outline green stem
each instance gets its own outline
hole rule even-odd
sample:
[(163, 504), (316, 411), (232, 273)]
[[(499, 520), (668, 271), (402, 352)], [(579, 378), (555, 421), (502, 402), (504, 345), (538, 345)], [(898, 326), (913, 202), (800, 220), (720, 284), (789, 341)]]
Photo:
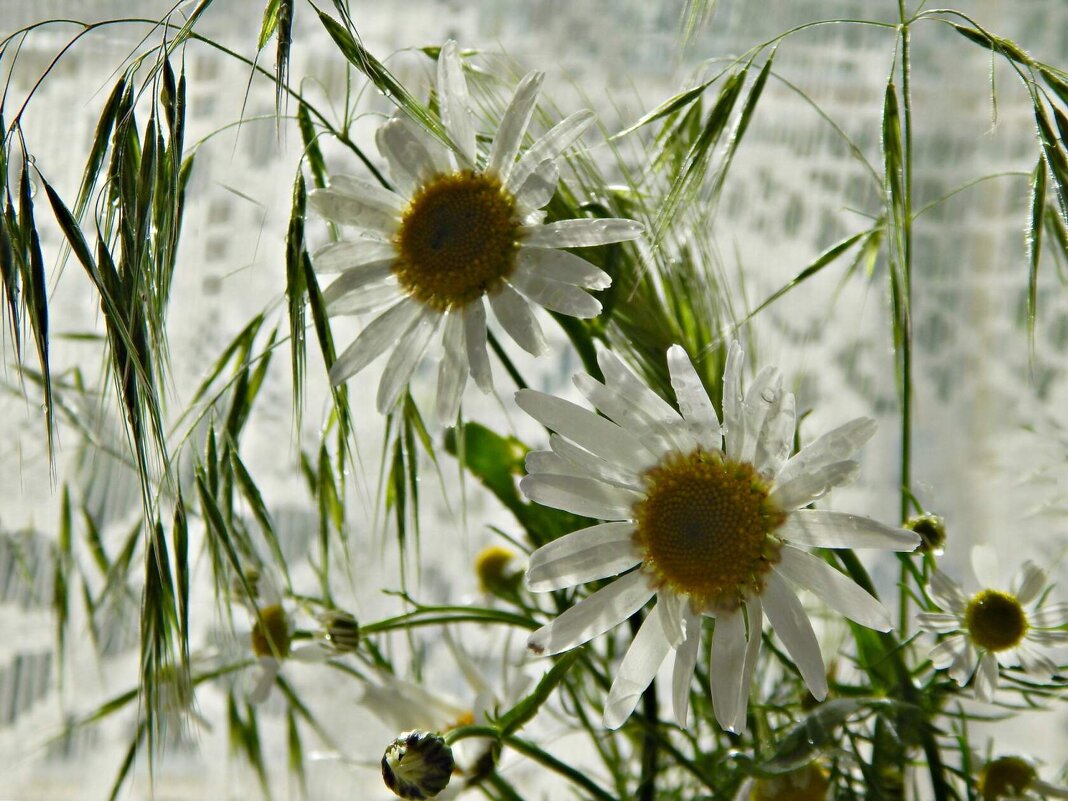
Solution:
[(461, 740), (471, 738), (482, 738), (499, 739), (502, 744), (509, 747), (553, 771), (589, 792), (592, 796), (603, 801), (616, 801), (614, 797), (596, 784), (583, 773), (544, 751), (531, 742), (515, 736), (500, 737), (500, 731), (493, 726), (479, 725), (471, 725), (453, 729), (444, 735), (445, 742), (451, 745)]
[[(897, 689), (901, 700), (914, 706), (926, 715), (921, 695), (913, 683), (911, 675), (903, 660), (901, 644), (892, 632), (879, 632), (878, 636), (885, 650), (885, 658), (893, 670), (897, 681)], [(949, 801), (952, 795), (945, 776), (945, 768), (942, 761), (939, 747), (932, 730), (925, 719), (919, 727), (919, 736), (926, 760), (936, 801)], [(877, 597), (874, 586), (866, 569), (852, 550), (835, 550), (834, 554), (846, 569), (852, 579), (872, 596)]]
[[(642, 695), (642, 708), (645, 724), (642, 738), (641, 763), (641, 773), (637, 793), (638, 801), (654, 801), (656, 794), (656, 781), (659, 758), (659, 737), (658, 727), (659, 723), (658, 702), (655, 681), (650, 683)], [(637, 636), (643, 619), (640, 613), (632, 616), (629, 621), (633, 636)]]
[(487, 331), (489, 345), (498, 358), (513, 381), (519, 389), (526, 389), (528, 385), (503, 349), (496, 337), (491, 331)]

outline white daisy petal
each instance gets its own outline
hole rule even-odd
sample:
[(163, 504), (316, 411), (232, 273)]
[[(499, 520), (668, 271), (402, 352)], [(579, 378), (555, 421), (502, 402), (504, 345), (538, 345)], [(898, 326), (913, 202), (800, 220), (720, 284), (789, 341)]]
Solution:
[(537, 549), (531, 556), (526, 578), (527, 587), (537, 593), (569, 587), (615, 575), (636, 565), (642, 559), (632, 546), (634, 526), (632, 522), (614, 522), (601, 524), (572, 532)]
[(563, 220), (535, 227), (525, 227), (521, 229), (522, 240), (524, 245), (558, 248), (585, 247), (622, 242), (638, 238), (644, 229), (641, 223), (632, 220), (615, 218), (575, 219)]
[(376, 409), (383, 414), (390, 412), (403, 394), (414, 372), (441, 320), (441, 315), (431, 311), (423, 311), (415, 323), (403, 338), (398, 341), (386, 366), (379, 384), (376, 402)]
[(876, 422), (870, 418), (857, 418), (825, 433), (809, 444), (788, 460), (776, 477), (776, 482), (785, 483), (802, 474), (811, 472), (825, 466), (849, 459), (873, 436), (877, 428)]
[(588, 451), (606, 460), (631, 469), (642, 469), (651, 456), (634, 435), (608, 420), (573, 403), (535, 390), (521, 389), (515, 394), (517, 405), (548, 428), (567, 438)]
[(746, 649), (745, 624), (741, 610), (717, 615), (711, 646), (710, 679), (713, 708), (717, 720), (724, 729), (734, 732), (737, 719)]
[(659, 668), (671, 650), (671, 646), (665, 634), (660, 609), (659, 601), (643, 622), (621, 663), (605, 703), (603, 723), (607, 729), (615, 730), (630, 716), (646, 688), (652, 683)]
[(975, 674), (978, 666), (979, 658), (976, 650), (967, 639), (962, 637), (964, 647), (956, 654), (953, 662), (950, 666), (948, 672), (951, 678), (962, 686)]
[(744, 360), (744, 353), (736, 340), (729, 347), (723, 375), (723, 425), (726, 455), (736, 459), (744, 439), (744, 420), (742, 409), (741, 371)]
[[(938, 669), (947, 669), (957, 661), (961, 654), (965, 652), (967, 648), (966, 638), (962, 635), (956, 635), (943, 640), (930, 651), (929, 657), (933, 665)], [(970, 674), (957, 682), (962, 685), (970, 678)]]
[(968, 603), (968, 599), (962, 591), (960, 585), (941, 571), (936, 570), (932, 573), (929, 583), (929, 590), (931, 595), (941, 608), (959, 614), (963, 614)]
[(625, 364), (611, 351), (602, 349), (598, 353), (598, 364), (605, 377), (605, 383), (609, 388), (640, 408), (649, 420), (656, 421), (667, 426), (677, 425), (684, 420), (674, 408), (637, 378)]
[(1050, 646), (1062, 645), (1068, 642), (1068, 631), (1057, 631), (1037, 630), (1033, 629), (1027, 634), (1027, 639), (1035, 643)]
[(363, 286), (357, 291), (349, 292), (327, 303), (328, 313), (332, 316), (358, 315), (374, 311), (387, 306), (391, 306), (404, 296), (395, 280), (387, 280), (376, 284)]
[(972, 548), (971, 554), (972, 568), (981, 585), (988, 588), (999, 586), (999, 566), (998, 557), (995, 549), (988, 545), (977, 545)]
[(763, 430), (757, 438), (757, 447), (754, 464), (760, 474), (774, 476), (779, 472), (789, 456), (792, 449), (796, 424), (795, 409), (795, 399), (793, 393), (779, 393), (776, 404), (769, 409)]
[[(856, 461), (847, 460), (821, 466), (797, 475), (784, 482), (776, 481), (770, 495), (771, 500), (785, 510), (799, 509), (822, 497), (833, 488), (850, 483), (859, 475), (860, 467)], [(751, 440), (747, 438), (743, 443), (748, 444)]]
[(324, 290), (322, 296), (328, 310), (341, 298), (357, 291), (368, 285), (381, 282), (392, 275), (393, 259), (388, 259), (383, 261), (371, 262), (344, 271)]
[(597, 317), (601, 310), (601, 303), (578, 287), (527, 271), (517, 270), (509, 279), (509, 283), (532, 301), (549, 310), (575, 317), (585, 319)]
[(265, 701), (269, 696), (280, 669), (280, 663), (272, 657), (262, 657), (258, 659), (255, 684), (249, 693), (247, 699), (250, 704), (257, 705)]
[(595, 119), (594, 114), (587, 110), (575, 113), (564, 119), (533, 144), (520, 158), (512, 170), (505, 187), (514, 194), (532, 172), (546, 159), (555, 159), (578, 140)]
[(906, 552), (914, 550), (919, 544), (919, 536), (910, 531), (885, 525), (865, 517), (839, 512), (803, 509), (793, 512), (775, 533), (793, 544), (816, 547), (866, 549), (870, 548)]
[(837, 612), (864, 626), (881, 631), (890, 631), (893, 627), (890, 614), (884, 605), (848, 577), (817, 557), (787, 545), (780, 552), (781, 560), (775, 569), (797, 587), (808, 590)]
[(763, 610), (759, 595), (746, 600), (746, 608), (748, 624), (747, 646), (741, 681), (740, 699), (734, 724), (734, 730), (739, 734), (744, 734), (747, 723), (747, 708), (753, 677), (760, 652), (762, 636), (763, 616)]
[(756, 461), (756, 452), (759, 438), (769, 414), (778, 408), (781, 403), (782, 389), (782, 376), (776, 367), (767, 366), (760, 370), (745, 394), (743, 401), (744, 433), (738, 457), (741, 461), (752, 463)]
[(722, 433), (718, 417), (701, 380), (684, 349), (678, 345), (673, 345), (668, 351), (667, 358), (671, 383), (682, 414), (692, 431), (704, 448), (717, 450), (721, 447)]
[(560, 174), (555, 162), (551, 160), (545, 160), (532, 172), (518, 189), (514, 196), (519, 212), (523, 217), (544, 207), (552, 198), (555, 193), (559, 182)]
[(443, 336), (444, 353), (440, 364), (436, 405), (437, 416), (440, 423), (447, 426), (455, 423), (469, 372), (463, 314), (457, 310), (451, 310), (447, 316)]
[(1021, 604), (1026, 605), (1037, 599), (1046, 585), (1048, 578), (1048, 574), (1033, 562), (1028, 560), (1023, 565), (1014, 580), (1012, 586), (1012, 592)]
[(684, 639), (685, 633), (684, 624), (685, 612), (689, 607), (689, 599), (684, 595), (668, 590), (659, 592), (657, 605), (660, 609), (660, 619), (669, 643), (672, 648), (678, 647)]
[(393, 244), (388, 241), (364, 238), (331, 243), (318, 250), (312, 257), (313, 265), (317, 273), (338, 273), (368, 264), (394, 259), (396, 255), (396, 250)]
[(486, 169), (497, 173), (502, 183), (506, 183), (513, 166), (523, 138), (529, 124), (544, 77), (542, 72), (534, 71), (527, 74), (517, 87), (512, 100), (502, 119), (492, 145)]
[(420, 131), (404, 116), (398, 113), (376, 131), (376, 141), (379, 151), (389, 164), (390, 174), (399, 189), (410, 196), (417, 188), (435, 174), (448, 171), (449, 167), (447, 156), (438, 142)]
[[(584, 474), (614, 485), (635, 490), (642, 490), (642, 482), (636, 473), (623, 466), (611, 463), (581, 448), (560, 435), (554, 433), (550, 435), (550, 446), (553, 452), (564, 460), (573, 464), (579, 470), (585, 471)], [(530, 469), (528, 464), (528, 472), (538, 472)]]
[(773, 570), (768, 575), (766, 588), (762, 598), (764, 610), (773, 628), (794, 661), (812, 695), (819, 701), (826, 697), (828, 689), (825, 667), (815, 634), (801, 604), (784, 580)]
[(620, 427), (631, 432), (653, 453), (661, 450), (659, 439), (661, 426), (648, 419), (637, 406), (630, 404), (627, 400), (587, 374), (579, 373), (574, 376), (573, 382), (583, 395), (603, 414)]
[(520, 483), (520, 488), (528, 498), (544, 505), (585, 516), (605, 520), (622, 520), (631, 519), (633, 506), (645, 497), (641, 493), (608, 485), (594, 479), (561, 475), (539, 474), (525, 476)]
[(611, 277), (602, 270), (589, 262), (569, 252), (546, 248), (524, 246), (519, 249), (516, 273), (528, 272), (554, 280), (588, 289), (601, 290), (611, 285)]
[(313, 664), (321, 663), (327, 660), (336, 653), (329, 645), (324, 642), (315, 642), (313, 643), (292, 648), (289, 655), (289, 659), (299, 662)]
[(943, 634), (959, 630), (961, 627), (961, 621), (954, 615), (942, 613), (933, 613), (923, 612), (916, 615), (916, 619), (921, 628), (929, 632)]
[(1068, 799), (1068, 788), (1053, 785), (1036, 778), (1032, 782), (1030, 786), (1041, 798), (1053, 798)]
[(1068, 623), (1068, 602), (1062, 602), (1043, 606), (1034, 611), (1030, 616), (1032, 625), (1042, 628), (1058, 628)]
[(331, 175), (329, 189), (348, 196), (363, 205), (386, 213), (392, 216), (398, 216), (405, 204), (404, 198), (392, 191), (383, 187), (379, 184), (360, 177), (348, 175)]
[(339, 224), (352, 226), (378, 233), (386, 237), (392, 236), (400, 220), (396, 214), (385, 212), (376, 207), (367, 205), (349, 195), (333, 189), (316, 189), (308, 194), (308, 205), (326, 219)]
[(338, 358), (330, 368), (329, 375), (332, 386), (336, 386), (357, 373), (386, 351), (388, 347), (404, 337), (420, 317), (422, 307), (407, 298), (402, 300), (371, 322)]
[(479, 389), (485, 393), (490, 393), (493, 389), (492, 375), (487, 350), (487, 335), (485, 306), (483, 300), (479, 298), (465, 306), (463, 311), (467, 357), (472, 377)]
[(537, 654), (546, 656), (556, 654), (586, 642), (620, 624), (644, 606), (655, 592), (642, 572), (637, 570), (623, 576), (586, 598), (557, 617), (550, 623), (533, 633), (528, 640), (528, 647)]
[(1020, 646), (1017, 650), (1019, 661), (1025, 672), (1046, 680), (1057, 674), (1059, 670), (1054, 661), (1030, 647)]
[(466, 81), (456, 42), (451, 39), (441, 47), (438, 59), (437, 81), (442, 121), (451, 139), (456, 146), (465, 166), (474, 166), (476, 158), (476, 136), (470, 109), (470, 103)]
[(998, 667), (997, 660), (993, 653), (987, 653), (983, 654), (976, 672), (974, 685), (975, 693), (977, 699), (988, 703), (992, 702), (997, 683), (998, 673)]
[(690, 690), (698, 657), (701, 632), (701, 617), (690, 610), (688, 606), (683, 609), (685, 636), (683, 641), (678, 647), (675, 654), (675, 663), (673, 668), (672, 693), (673, 712), (676, 723), (684, 728), (687, 724)]
[(544, 352), (546, 345), (543, 333), (527, 301), (508, 284), (504, 284), (495, 292), (489, 295), (490, 302), (497, 320), (517, 344), (531, 354), (537, 356)]

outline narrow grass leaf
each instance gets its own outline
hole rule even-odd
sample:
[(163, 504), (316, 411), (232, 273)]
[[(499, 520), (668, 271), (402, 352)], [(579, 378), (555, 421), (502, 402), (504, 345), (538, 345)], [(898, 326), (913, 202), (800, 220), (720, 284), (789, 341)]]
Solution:
[(1068, 224), (1068, 158), (1063, 149), (1063, 143), (1056, 134), (1045, 110), (1041, 103), (1036, 101), (1034, 109), (1038, 130), (1039, 139), (1048, 169), (1054, 180), (1055, 192), (1062, 217)]
[(405, 88), (382, 63), (366, 50), (348, 24), (347, 14), (343, 6), (336, 4), (346, 18), (346, 26), (317, 9), (320, 20), (335, 43), (348, 61), (371, 80), (374, 85), (403, 111), (449, 148), (453, 146), (444, 128), (438, 119)]
[(1045, 215), (1046, 183), (1046, 164), (1041, 155), (1032, 174), (1030, 185), (1031, 191), (1031, 214), (1027, 237), (1027, 245), (1030, 263), (1028, 289), (1027, 312), (1027, 325), (1029, 349), (1033, 363), (1035, 340), (1035, 326), (1037, 314), (1038, 275), (1041, 253), (1043, 226)]
[(732, 110), (739, 95), (749, 69), (748, 65), (727, 78), (706, 120), (700, 136), (688, 152), (661, 206), (654, 225), (653, 242), (660, 242), (683, 201), (694, 193), (706, 171), (713, 151), (727, 125)]
[(516, 733), (535, 716), (540, 708), (549, 698), (558, 685), (562, 682), (573, 665), (583, 654), (584, 649), (576, 648), (557, 659), (554, 665), (548, 670), (535, 687), (533, 691), (514, 706), (497, 721), (502, 738)]
[(282, 551), (274, 526), (259, 489), (235, 449), (230, 449), (230, 456), (231, 464), (238, 488), (248, 503), (253, 515), (261, 529), (276, 563), (284, 578), (287, 588), (291, 589), (291, 585), (287, 563)]
[(286, 239), (286, 291), (290, 338), (291, 365), (293, 384), (293, 406), (296, 431), (300, 430), (306, 358), (306, 342), (305, 297), (307, 292), (303, 262), (305, 251), (304, 226), (306, 192), (303, 174), (299, 170), (294, 184), (290, 219)]
[(851, 249), (859, 240), (872, 236), (872, 231), (863, 231), (848, 237), (832, 246), (819, 255), (814, 261), (803, 269), (792, 279), (774, 292), (754, 309), (746, 315), (746, 320), (750, 319), (799, 285), (820, 272), (827, 266), (837, 260)]

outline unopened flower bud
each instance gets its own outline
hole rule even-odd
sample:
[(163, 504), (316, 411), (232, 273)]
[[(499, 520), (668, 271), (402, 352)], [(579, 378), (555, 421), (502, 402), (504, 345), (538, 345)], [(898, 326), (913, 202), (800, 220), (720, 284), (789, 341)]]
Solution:
[(1033, 767), (1026, 761), (1018, 757), (1000, 757), (985, 764), (980, 772), (979, 791), (983, 801), (995, 801), (1023, 796), (1034, 782), (1037, 776)]
[(920, 552), (937, 554), (941, 553), (946, 539), (945, 521), (942, 517), (932, 514), (925, 514), (910, 518), (905, 522), (904, 527), (920, 536), (921, 542), (919, 548)]
[(436, 796), (447, 787), (455, 767), (455, 763), (451, 748), (440, 735), (422, 731), (412, 731), (402, 734), (389, 745), (382, 759), (382, 773), (385, 784), (398, 796), (405, 799), (428, 799)]
[(323, 638), (330, 646), (332, 650), (338, 653), (349, 653), (355, 651), (359, 643), (360, 637), (360, 627), (354, 616), (346, 612), (338, 610), (331, 610), (321, 617), (323, 628)]
[(514, 596), (518, 590), (522, 577), (522, 570), (517, 564), (516, 554), (509, 549), (498, 545), (492, 545), (485, 548), (475, 557), (475, 569), (482, 591), (500, 597), (508, 598)]

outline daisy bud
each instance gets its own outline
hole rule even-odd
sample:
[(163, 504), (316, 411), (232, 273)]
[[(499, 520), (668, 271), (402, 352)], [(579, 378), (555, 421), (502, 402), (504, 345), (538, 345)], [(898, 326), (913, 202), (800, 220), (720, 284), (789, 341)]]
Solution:
[(435, 797), (447, 787), (455, 767), (455, 763), (451, 748), (440, 735), (422, 731), (410, 731), (402, 734), (389, 745), (381, 761), (383, 781), (398, 797), (406, 799), (426, 799)]
[(351, 614), (337, 610), (332, 610), (321, 617), (325, 639), (336, 653), (349, 653), (355, 651), (359, 643), (360, 637), (360, 631), (358, 622)]
[(941, 554), (946, 538), (945, 520), (941, 517), (933, 514), (925, 514), (923, 515), (915, 516), (906, 521), (903, 527), (916, 533), (922, 539), (918, 550), (924, 553)]
[(516, 566), (517, 558), (515, 553), (509, 549), (496, 545), (485, 547), (475, 558), (475, 572), (478, 577), (482, 591), (503, 598), (514, 597), (519, 587), (522, 577), (522, 570)]
[(1000, 757), (985, 764), (980, 772), (979, 791), (983, 801), (996, 801), (1003, 798), (1016, 798), (1022, 796), (1032, 785), (1037, 777), (1034, 768), (1026, 761), (1018, 757)]
[(244, 580), (239, 576), (234, 576), (231, 581), (231, 594), (234, 600), (254, 602), (259, 598), (259, 584), (261, 576), (260, 571), (254, 567), (249, 567), (244, 570)]

